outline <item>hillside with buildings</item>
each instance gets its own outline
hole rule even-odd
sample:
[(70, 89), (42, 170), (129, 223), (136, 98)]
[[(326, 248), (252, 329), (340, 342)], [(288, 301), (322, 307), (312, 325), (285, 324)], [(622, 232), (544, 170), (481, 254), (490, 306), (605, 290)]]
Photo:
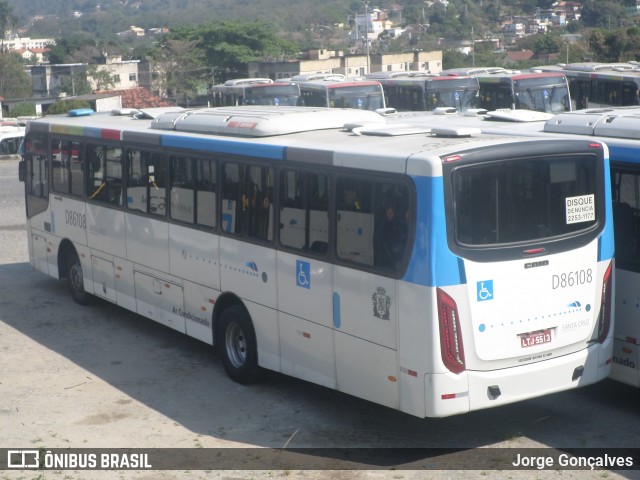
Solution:
[[(22, 58), (32, 84), (32, 98), (51, 103), (61, 96), (74, 96), (141, 88), (166, 101), (192, 103), (203, 97), (212, 83), (243, 76), (266, 77), (278, 80), (309, 73), (338, 73), (348, 76), (361, 76), (371, 72), (397, 70), (437, 73), (443, 69), (484, 63), (515, 67), (534, 62), (546, 63), (562, 60), (582, 61), (587, 50), (605, 55), (606, 51), (587, 44), (586, 25), (606, 20), (605, 32), (632, 25), (638, 9), (635, 2), (612, 0), (556, 1), (534, 0), (429, 0), (417, 5), (409, 0), (384, 4), (367, 1), (314, 3), (303, 0), (294, 5), (278, 0), (259, 0), (249, 2), (218, 0), (203, 3), (198, 0), (126, 0), (94, 2), (0, 0), (9, 4), (15, 16), (4, 38), (3, 51), (16, 51)], [(261, 11), (261, 24), (267, 27), (268, 33), (288, 41), (298, 49), (262, 51), (244, 55), (241, 63), (218, 63), (214, 54), (201, 52), (199, 63), (182, 64), (195, 48), (201, 48), (205, 37), (171, 36), (185, 26), (173, 25), (169, 18), (178, 4), (187, 6), (181, 15), (172, 16), (186, 22), (207, 3), (209, 13), (197, 17), (201, 25), (210, 20), (254, 18), (256, 11)], [(212, 43), (228, 44), (248, 42), (248, 36), (239, 31), (228, 33)], [(167, 45), (167, 39), (186, 50), (175, 50), (172, 57), (158, 55), (158, 45)], [(192, 72), (188, 88), (176, 83), (176, 71)], [(630, 55), (640, 49), (640, 40), (637, 49), (626, 48)], [(173, 71), (173, 85), (167, 76)]]

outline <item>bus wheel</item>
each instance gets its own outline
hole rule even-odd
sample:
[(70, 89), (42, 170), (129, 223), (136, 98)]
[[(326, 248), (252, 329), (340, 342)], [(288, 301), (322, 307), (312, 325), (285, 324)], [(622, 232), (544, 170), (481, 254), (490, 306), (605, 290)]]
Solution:
[(67, 267), (68, 284), (70, 293), (75, 302), (82, 305), (87, 305), (91, 303), (93, 299), (93, 296), (86, 292), (84, 288), (82, 267), (78, 255), (74, 252), (69, 257)]
[(219, 329), (220, 349), (224, 368), (228, 376), (233, 380), (241, 384), (254, 383), (263, 379), (266, 372), (258, 366), (257, 344), (255, 332), (250, 318), (241, 306), (232, 306), (224, 311), (221, 316)]

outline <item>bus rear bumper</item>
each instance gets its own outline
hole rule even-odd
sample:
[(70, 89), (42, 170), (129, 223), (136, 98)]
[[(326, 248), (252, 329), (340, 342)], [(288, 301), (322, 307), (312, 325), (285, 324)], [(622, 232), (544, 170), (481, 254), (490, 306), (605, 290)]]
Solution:
[(436, 399), (432, 404), (427, 404), (426, 417), (440, 417), (508, 404), (536, 397), (592, 384), (604, 379), (610, 374), (611, 365), (612, 337), (601, 344), (596, 344), (574, 353), (526, 365), (492, 371), (466, 371), (458, 375), (449, 373), (425, 375), (426, 398)]

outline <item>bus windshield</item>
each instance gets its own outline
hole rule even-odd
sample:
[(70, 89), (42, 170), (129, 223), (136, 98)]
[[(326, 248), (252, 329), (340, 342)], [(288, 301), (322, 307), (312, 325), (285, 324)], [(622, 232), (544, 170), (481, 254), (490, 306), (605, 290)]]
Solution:
[(551, 113), (556, 113), (570, 110), (570, 98), (568, 90), (565, 86), (559, 85), (550, 86), (546, 85), (542, 87), (520, 87), (515, 89), (515, 97), (516, 109), (526, 109)]
[(427, 111), (433, 110), (438, 107), (451, 107), (455, 108), (459, 111), (464, 111), (478, 107), (478, 91), (477, 87), (474, 88), (470, 87), (460, 90), (446, 91), (429, 89), (426, 93), (427, 103)]
[(477, 164), (455, 169), (453, 173), (453, 193), (455, 208), (455, 231), (458, 244), (475, 247), (535, 241), (564, 235), (591, 228), (597, 224), (596, 193), (597, 158), (593, 156), (565, 157), (550, 156), (545, 158)]
[(268, 84), (263, 85), (258, 85), (246, 88), (244, 102), (247, 105), (276, 105), (295, 106), (299, 104), (300, 94), (297, 84), (286, 85)]
[(384, 108), (384, 103), (382, 91), (380, 85), (350, 85), (346, 86), (340, 86), (329, 89), (329, 97), (330, 107), (341, 108), (354, 108), (366, 110), (375, 110), (379, 108)]

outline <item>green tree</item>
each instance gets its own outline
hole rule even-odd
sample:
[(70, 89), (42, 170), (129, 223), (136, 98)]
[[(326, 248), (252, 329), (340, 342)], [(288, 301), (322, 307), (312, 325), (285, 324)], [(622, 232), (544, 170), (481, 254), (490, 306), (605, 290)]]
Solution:
[(50, 105), (46, 112), (47, 115), (60, 114), (66, 114), (69, 110), (91, 108), (89, 101), (83, 100), (72, 99), (70, 100), (60, 100)]
[(627, 29), (616, 29), (610, 32), (605, 30), (593, 30), (589, 36), (588, 42), (590, 51), (593, 53), (594, 60), (605, 62), (621, 62), (640, 58), (640, 29), (635, 27)]
[(291, 55), (298, 51), (298, 46), (279, 37), (269, 24), (259, 21), (253, 22), (227, 22), (211, 23), (194, 27), (182, 27), (176, 29), (169, 34), (168, 39), (190, 42), (197, 51), (190, 55), (191, 59), (202, 67), (206, 67), (215, 72), (217, 82), (231, 77), (246, 76), (246, 62), (269, 58), (278, 58)]
[(9, 5), (7, 0), (0, 0), (0, 53), (4, 51), (4, 38), (6, 33), (9, 28), (17, 23), (17, 19), (13, 13), (12, 9)]
[(210, 69), (205, 66), (202, 50), (197, 48), (198, 40), (181, 40), (168, 38), (162, 44), (162, 50), (157, 56), (159, 62), (157, 68), (164, 70), (162, 89), (166, 91), (169, 96), (175, 98), (176, 102), (188, 105), (190, 101), (196, 97), (203, 84), (210, 86)]
[(91, 65), (87, 67), (87, 77), (90, 77), (94, 81), (96, 91), (113, 89), (115, 85), (115, 81), (113, 77), (109, 72), (105, 70), (101, 70), (95, 65)]
[(16, 53), (12, 52), (8, 52), (0, 55), (0, 96), (9, 99), (25, 98), (31, 95), (32, 89), (31, 81), (29, 77), (25, 72), (21, 57)]
[(535, 40), (532, 47), (533, 52), (537, 55), (540, 54), (551, 54), (559, 52), (562, 43), (558, 36), (550, 34), (543, 35), (536, 35)]
[(8, 114), (9, 117), (16, 117), (25, 116), (27, 117), (32, 116), (36, 116), (36, 109), (35, 104), (26, 102), (14, 106), (13, 108), (9, 109)]

